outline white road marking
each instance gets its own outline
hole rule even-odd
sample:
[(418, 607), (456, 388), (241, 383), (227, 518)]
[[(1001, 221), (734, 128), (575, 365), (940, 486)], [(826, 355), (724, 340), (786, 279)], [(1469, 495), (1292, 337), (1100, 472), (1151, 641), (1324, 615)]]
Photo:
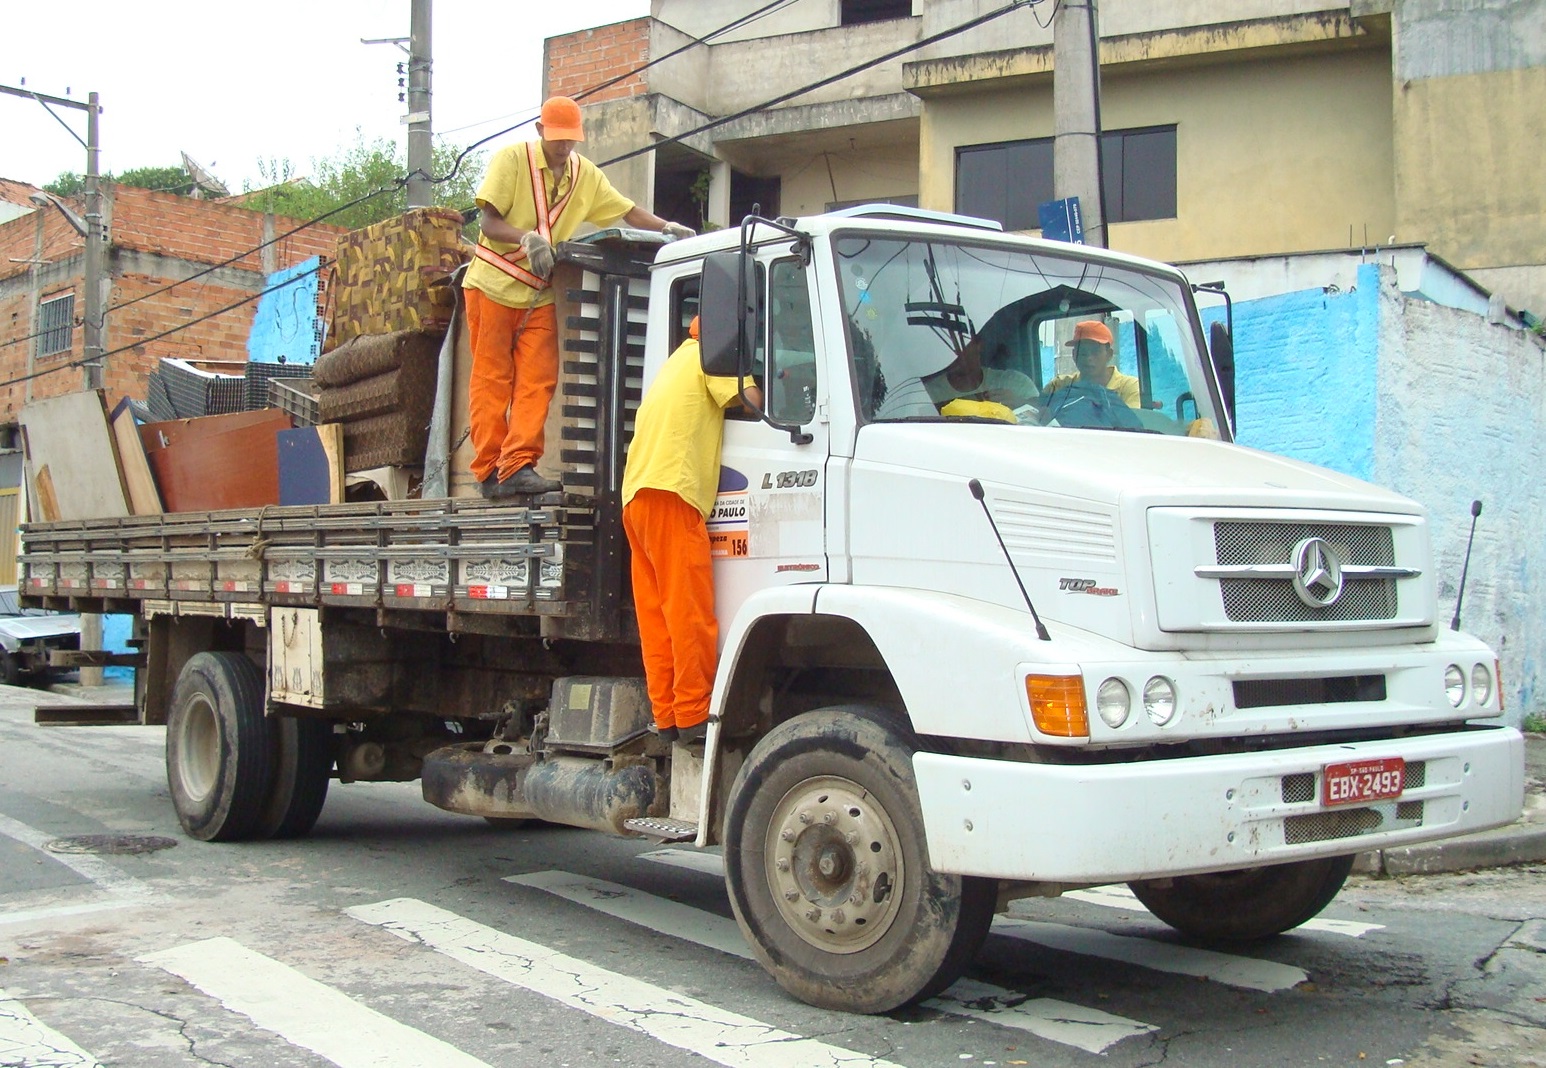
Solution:
[(490, 1068), (486, 1063), (441, 1040), (389, 1018), (290, 967), (247, 948), (229, 938), (219, 937), (139, 957), (139, 961), (172, 972), (231, 1010), (249, 1017), (255, 1024), (344, 1068), (419, 1068), (431, 1064), (439, 1068)]
[(40, 908), (14, 911), (0, 914), (0, 925), (20, 924), (41, 920), (52, 920), (64, 917), (140, 906), (142, 901), (111, 901), (107, 902)]
[(891, 1068), (892, 1062), (799, 1036), (669, 990), (603, 969), (543, 946), (506, 934), (421, 901), (402, 898), (346, 909), (350, 916), (436, 950), (482, 972), (617, 1025), (732, 1068)]
[(723, 859), (722, 855), (701, 850), (691, 850), (664, 848), (638, 855), (640, 859), (708, 874), (721, 878), (724, 874)]
[[(1050, 999), (1027, 999), (1024, 994), (984, 983), (962, 979), (923, 1006), (940, 1011), (977, 1018), (1098, 1053), (1126, 1037), (1158, 1030), (1152, 1025)], [(734, 920), (606, 881), (555, 870), (505, 877), (505, 881), (542, 890), (597, 911), (677, 938), (746, 959), (755, 959)]]
[[(1106, 885), (1085, 890), (1065, 892), (1062, 897), (1111, 908), (1147, 913), (1146, 909), (1127, 887), (1118, 885)], [(1317, 931), (1351, 937), (1361, 937), (1371, 931), (1384, 930), (1384, 925), (1316, 917), (1293, 930)]]
[(1308, 979), (1307, 972), (1293, 966), (1109, 933), (1094, 929), (999, 916), (991, 928), (994, 934), (1017, 938), (1060, 951), (1120, 961), (1163, 972), (1193, 976), (1240, 988), (1269, 992), (1289, 989)]
[(30, 1068), (102, 1068), (101, 1064), (90, 1054), (81, 1049), (62, 1034), (50, 1028), (35, 1017), (18, 1001), (0, 989), (0, 1065), (23, 1066)]
[(1026, 999), (1022, 994), (1011, 994), (1001, 988), (962, 978), (937, 997), (923, 1004), (951, 1013), (972, 1017), (1003, 1026), (1021, 1028), (1048, 1040), (1074, 1046), (1092, 1053), (1100, 1053), (1125, 1038), (1156, 1031), (1157, 1027), (1094, 1009), (1049, 998)]
[(144, 901), (154, 897), (153, 892), (147, 885), (107, 863), (89, 854), (54, 853), (46, 851), (46, 844), (59, 836), (46, 834), (16, 820), (0, 815), (0, 833), (46, 853), (52, 859), (74, 871), (104, 891), (120, 897)]

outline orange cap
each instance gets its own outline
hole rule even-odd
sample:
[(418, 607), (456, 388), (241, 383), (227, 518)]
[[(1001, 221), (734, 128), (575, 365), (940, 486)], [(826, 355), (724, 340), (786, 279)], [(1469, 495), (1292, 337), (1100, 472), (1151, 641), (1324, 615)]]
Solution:
[(1091, 340), (1109, 345), (1113, 344), (1113, 338), (1111, 332), (1103, 323), (1091, 320), (1077, 323), (1074, 332), (1073, 339), (1066, 344), (1071, 347), (1081, 340)]
[(567, 97), (556, 96), (548, 99), (542, 106), (539, 121), (542, 127), (541, 136), (546, 140), (561, 141), (559, 140), (584, 141), (581, 111), (579, 106), (574, 100)]
[(696, 339), (700, 338), (700, 321), (698, 316), (694, 316), (689, 326), (689, 334), (691, 338)]

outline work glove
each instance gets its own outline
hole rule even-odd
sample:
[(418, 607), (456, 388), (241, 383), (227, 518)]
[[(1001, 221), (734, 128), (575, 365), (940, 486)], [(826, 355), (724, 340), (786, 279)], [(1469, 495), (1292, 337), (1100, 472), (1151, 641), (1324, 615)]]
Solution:
[(529, 271), (539, 277), (547, 280), (553, 270), (555, 255), (552, 245), (537, 230), (529, 230), (521, 237), (520, 244), (527, 257)]
[(696, 231), (682, 224), (675, 222), (667, 222), (662, 228), (661, 233), (670, 239), (682, 239), (696, 236)]

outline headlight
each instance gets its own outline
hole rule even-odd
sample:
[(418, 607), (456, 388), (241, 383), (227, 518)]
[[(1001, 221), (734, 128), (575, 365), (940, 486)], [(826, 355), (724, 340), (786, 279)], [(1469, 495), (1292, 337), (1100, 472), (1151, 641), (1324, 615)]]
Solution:
[(1150, 679), (1143, 689), (1143, 703), (1147, 715), (1156, 725), (1164, 726), (1170, 722), (1176, 714), (1176, 698), (1174, 684), (1169, 680), (1161, 676), (1155, 676)]
[(1444, 675), (1444, 681), (1446, 696), (1453, 707), (1458, 708), (1464, 703), (1466, 696), (1466, 680), (1465, 675), (1457, 665), (1451, 664), (1446, 669)]
[(1126, 722), (1131, 710), (1131, 694), (1126, 684), (1121, 679), (1113, 677), (1105, 680), (1100, 686), (1097, 692), (1097, 710), (1100, 718), (1109, 728), (1118, 728)]
[(1471, 674), (1471, 697), (1474, 704), (1482, 706), (1487, 704), (1492, 694), (1492, 680), (1490, 671), (1485, 664), (1479, 663), (1473, 666)]

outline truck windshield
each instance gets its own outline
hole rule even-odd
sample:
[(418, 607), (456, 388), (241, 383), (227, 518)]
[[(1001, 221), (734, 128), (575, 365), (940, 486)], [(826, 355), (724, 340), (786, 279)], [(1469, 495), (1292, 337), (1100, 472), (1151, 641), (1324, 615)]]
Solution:
[(1092, 428), (1217, 438), (1219, 422), (1207, 384), (1184, 289), (1175, 279), (1125, 266), (1096, 263), (1051, 251), (840, 233), (834, 245), (856, 394), (864, 420), (996, 420), (1034, 426)]

